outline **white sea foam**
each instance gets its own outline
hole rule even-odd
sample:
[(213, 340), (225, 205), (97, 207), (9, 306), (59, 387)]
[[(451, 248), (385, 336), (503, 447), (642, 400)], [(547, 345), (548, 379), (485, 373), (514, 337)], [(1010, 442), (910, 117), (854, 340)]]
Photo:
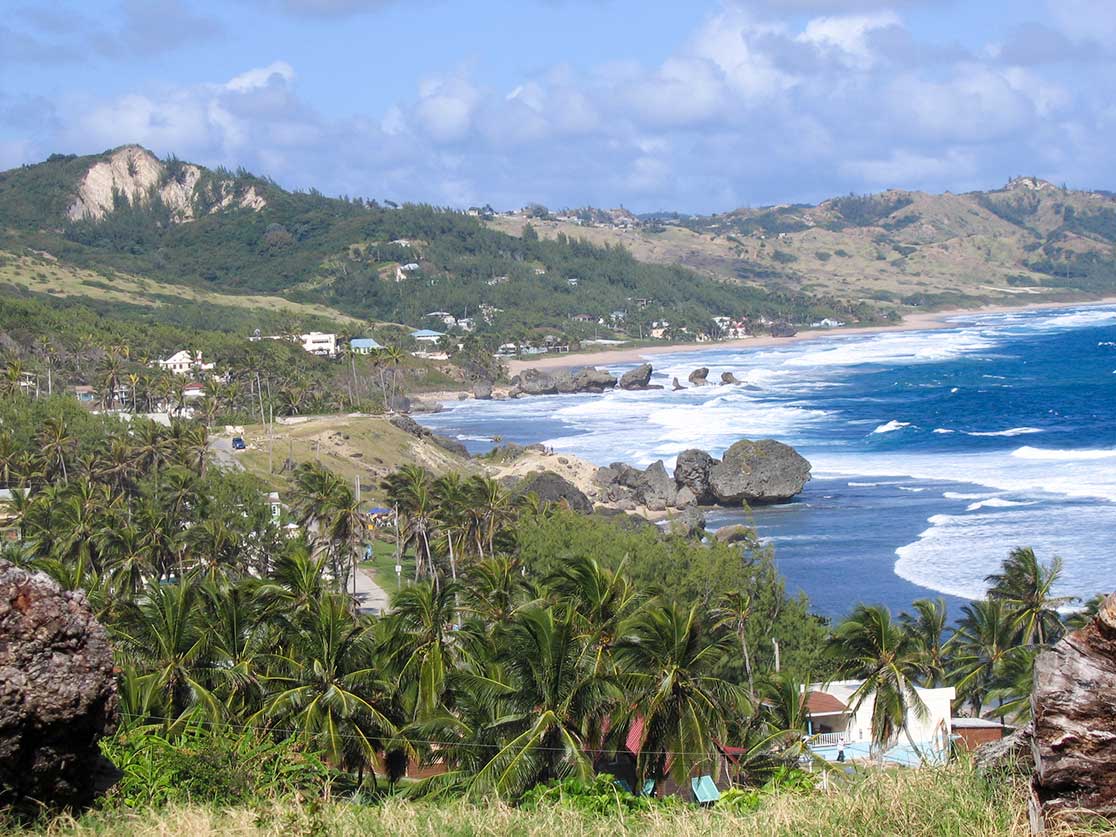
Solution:
[(1065, 462), (1076, 462), (1100, 460), (1116, 458), (1116, 449), (1046, 449), (1024, 446), (1013, 451), (1011, 455), (1017, 459), (1044, 461)]
[(910, 426), (910, 422), (903, 422), (896, 420), (892, 420), (878, 426), (871, 432), (874, 434), (882, 434), (896, 431)]
[(1111, 531), (1116, 527), (1116, 504), (1045, 504), (1030, 508), (983, 509), (976, 513), (934, 515), (928, 519), (929, 527), (920, 534), (917, 540), (896, 550), (895, 573), (915, 584), (945, 593), (971, 598), (981, 597), (987, 588), (985, 576), (996, 571), (1010, 550), (1017, 546), (1031, 546), (1044, 561), (1059, 554), (1065, 561), (1063, 578), (1055, 593), (1085, 598), (1116, 586), (1116, 565), (1111, 561), (1107, 542), (1093, 535), (1099, 529)]
[(1039, 501), (1016, 501), (1005, 499), (998, 497), (992, 497), (974, 502), (967, 506), (966, 511), (975, 511), (984, 508), (1005, 508), (1020, 507), (1036, 505)]
[(949, 491), (945, 491), (942, 495), (944, 499), (955, 500), (984, 500), (998, 495), (984, 493), (964, 493)]
[(869, 482), (864, 482), (850, 481), (846, 483), (850, 487), (869, 487), (892, 486), (900, 485), (900, 483), (893, 481)]
[(945, 428), (935, 428), (932, 432), (936, 434), (952, 434), (957, 431), (951, 429)]
[(1044, 432), (1041, 428), (1027, 427), (1017, 427), (999, 431), (987, 431), (983, 432), (977, 431), (962, 431), (965, 435), (977, 437), (1011, 437)]

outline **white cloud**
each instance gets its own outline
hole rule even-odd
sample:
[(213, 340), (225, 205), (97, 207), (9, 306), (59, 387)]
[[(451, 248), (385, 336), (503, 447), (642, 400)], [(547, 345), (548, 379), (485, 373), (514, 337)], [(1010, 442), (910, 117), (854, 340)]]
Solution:
[(227, 90), (242, 93), (265, 87), (275, 82), (286, 84), (294, 81), (294, 71), (289, 63), (282, 61), (276, 61), (266, 67), (251, 69), (234, 77), (222, 85)]
[(883, 12), (873, 15), (834, 17), (821, 17), (810, 20), (803, 31), (795, 39), (800, 42), (813, 45), (825, 52), (834, 53), (840, 61), (852, 67), (868, 70), (875, 62), (876, 58), (869, 46), (868, 36), (872, 31), (900, 25), (900, 19), (892, 12)]
[(958, 149), (948, 149), (937, 155), (921, 154), (904, 150), (895, 150), (883, 158), (849, 161), (841, 164), (840, 169), (845, 176), (864, 182), (872, 188), (917, 188), (923, 184), (939, 182), (944, 179), (956, 182), (966, 180), (976, 173), (976, 161), (972, 154)]

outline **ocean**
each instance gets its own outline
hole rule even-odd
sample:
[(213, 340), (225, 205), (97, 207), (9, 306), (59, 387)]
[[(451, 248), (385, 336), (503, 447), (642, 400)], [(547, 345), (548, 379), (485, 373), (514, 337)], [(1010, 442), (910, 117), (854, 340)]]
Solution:
[[(656, 355), (652, 382), (667, 385), (667, 390), (532, 398), (503, 402), (459, 401), (419, 420), (435, 431), (463, 441), (474, 453), (491, 449), (493, 437), (523, 444), (539, 442), (599, 464), (621, 461), (643, 466), (662, 458), (670, 469), (678, 452), (696, 446), (717, 455), (739, 438), (775, 438), (795, 446), (813, 464), (813, 479), (793, 502), (750, 510), (715, 510), (710, 525), (747, 522), (774, 545), (776, 561), (791, 591), (804, 590), (818, 613), (838, 619), (858, 602), (881, 603), (898, 613), (919, 597), (944, 596), (952, 612), (986, 590), (985, 580), (1014, 546), (1032, 546), (1043, 560), (1060, 555), (1066, 567), (1057, 592), (1086, 598), (1116, 586), (1116, 305), (972, 315), (950, 319), (949, 328), (821, 338), (779, 346)], [(712, 382), (729, 370), (746, 384), (670, 391), (669, 381), (708, 365)], [(637, 364), (609, 366), (617, 374)]]

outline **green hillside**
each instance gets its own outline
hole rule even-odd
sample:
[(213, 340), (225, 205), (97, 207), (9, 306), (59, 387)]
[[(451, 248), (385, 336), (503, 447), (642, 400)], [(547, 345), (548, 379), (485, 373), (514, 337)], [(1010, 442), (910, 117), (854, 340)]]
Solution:
[[(0, 268), (0, 282), (36, 288), (12, 279), (11, 259), (35, 256), (100, 276), (67, 297), (93, 304), (124, 282), (146, 281), (170, 297), (183, 295), (166, 287), (200, 289), (215, 295), (205, 301), (220, 311), (220, 328), (245, 331), (262, 326), (270, 306), (241, 306), (230, 299), (242, 295), (279, 297), (297, 305), (296, 314), (322, 316), (324, 307), (342, 317), (429, 326), (431, 310), (476, 315), (478, 330), (500, 335), (514, 328), (548, 327), (576, 335), (591, 328), (570, 319), (586, 313), (596, 318), (621, 310), (648, 322), (668, 316), (674, 323), (706, 327), (713, 314), (752, 315), (799, 321), (833, 314), (869, 320), (881, 311), (804, 294), (774, 282), (771, 287), (705, 276), (683, 267), (641, 262), (624, 249), (565, 238), (542, 239), (518, 229), (515, 236), (493, 230), (467, 214), (424, 205), (384, 206), (363, 199), (327, 198), (316, 192), (291, 192), (245, 172), (212, 171), (175, 160), (161, 161), (142, 148), (128, 146), (91, 157), (54, 156), (44, 162), (0, 174), (0, 248), (9, 253), (8, 266)], [(153, 305), (136, 312), (122, 304), (120, 314), (160, 320), (182, 315)]]

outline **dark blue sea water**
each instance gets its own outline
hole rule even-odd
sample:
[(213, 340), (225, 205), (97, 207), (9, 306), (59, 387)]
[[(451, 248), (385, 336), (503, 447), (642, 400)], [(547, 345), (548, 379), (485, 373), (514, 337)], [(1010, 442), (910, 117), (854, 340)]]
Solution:
[(814, 479), (793, 503), (753, 510), (717, 512), (711, 518), (717, 525), (746, 519), (775, 544), (777, 561), (791, 589), (806, 590), (818, 612), (839, 618), (857, 601), (881, 602), (898, 612), (920, 596), (945, 595), (953, 608), (984, 591), (984, 580), (1014, 545), (1032, 545), (1044, 558), (1059, 554), (1066, 562), (1062, 591), (1084, 597), (1116, 586), (1116, 306), (1088, 306), (1077, 309), (958, 318), (948, 329), (820, 339), (777, 347), (656, 356), (656, 382), (664, 383), (699, 366), (711, 367), (711, 380), (730, 370), (750, 386), (536, 398), (509, 402), (458, 402), (422, 421), (439, 432), (461, 439), (475, 451), (488, 450), (493, 436), (521, 443), (541, 442), (601, 464), (619, 460), (644, 465), (661, 458), (669, 465), (683, 448), (700, 447), (717, 454), (739, 438), (773, 437), (795, 445), (814, 465)]

